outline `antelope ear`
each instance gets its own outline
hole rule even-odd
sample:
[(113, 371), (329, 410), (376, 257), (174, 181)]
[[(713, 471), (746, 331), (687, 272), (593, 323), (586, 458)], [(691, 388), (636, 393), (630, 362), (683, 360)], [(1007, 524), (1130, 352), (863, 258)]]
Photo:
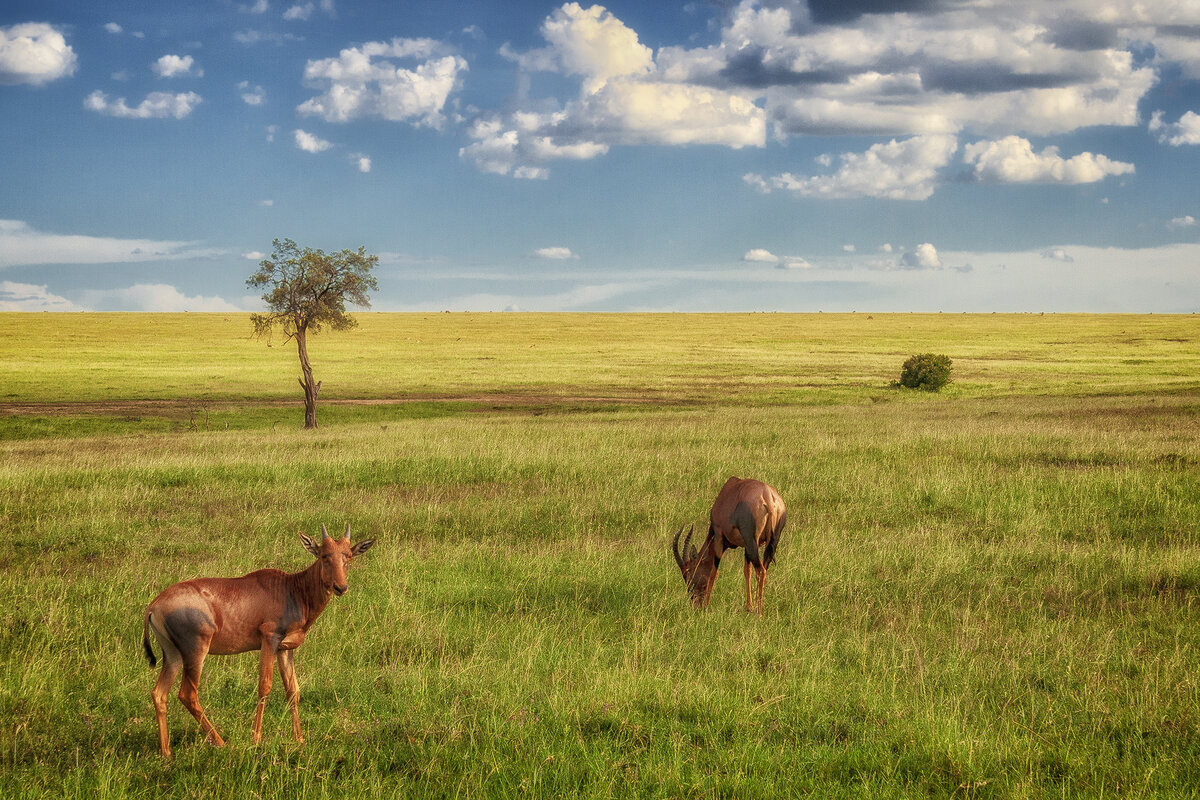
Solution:
[(375, 539), (369, 539), (357, 543), (352, 546), (351, 553), (352, 556), (358, 556), (364, 553), (372, 547), (375, 542)]
[(320, 546), (308, 536), (302, 532), (299, 535), (306, 550), (311, 554), (315, 556), (320, 556)]

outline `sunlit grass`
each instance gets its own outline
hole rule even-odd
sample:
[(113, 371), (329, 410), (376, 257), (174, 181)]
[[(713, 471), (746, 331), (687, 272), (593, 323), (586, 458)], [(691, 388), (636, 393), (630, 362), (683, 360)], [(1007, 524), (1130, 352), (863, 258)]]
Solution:
[[(1200, 780), (1200, 541), (1195, 524), (1200, 508), (1200, 392), (1194, 366), (1164, 355), (1155, 364), (1114, 367), (1143, 345), (1111, 341), (1081, 356), (1013, 335), (1013, 388), (958, 354), (997, 350), (1009, 327), (1043, 318), (979, 319), (980, 341), (958, 317), (917, 318), (908, 339), (832, 342), (862, 315), (835, 318), (825, 357), (849, 365), (903, 361), (879, 353), (946, 349), (955, 359), (955, 390), (939, 395), (898, 391), (857, 365), (821, 389), (763, 389), (753, 370), (788, 343), (750, 345), (744, 381), (759, 393), (726, 397), (702, 390), (700, 363), (656, 365), (644, 340), (674, 319), (625, 317), (621, 343), (588, 370), (589, 342), (555, 328), (561, 360), (521, 387), (543, 386), (536, 404), (464, 400), (496, 390), (445, 362), (435, 390), (457, 401), (407, 416), (386, 405), (330, 412), (314, 433), (232, 402), (219, 413), (232, 424), (141, 426), (4, 436), (0, 455), (0, 794), (6, 797), (210, 796), (251, 797), (643, 796), (662, 797), (1195, 796)], [(306, 745), (293, 744), (281, 686), (271, 696), (261, 747), (249, 744), (257, 672), (254, 655), (209, 658), (200, 696), (230, 746), (217, 751), (202, 744), (195, 721), (171, 700), (172, 763), (160, 762), (149, 691), (154, 679), (139, 644), (143, 607), (166, 584), (197, 575), (236, 575), (267, 565), (296, 570), (309, 563), (295, 532), (341, 527), (380, 542), (353, 567), (350, 594), (334, 599), (297, 656)], [(703, 525), (710, 501), (728, 474), (756, 475), (781, 489), (790, 517), (761, 618), (745, 615), (737, 552), (726, 561), (709, 611), (693, 612), (667, 546), (680, 524)], [(577, 399), (597, 394), (613, 361), (626, 363), (627, 386), (652, 385), (660, 371), (682, 382), (657, 403), (592, 404)], [(557, 340), (533, 327), (488, 344), (508, 360)], [(1073, 328), (1055, 317), (1056, 338), (1115, 335), (1109, 321), (1081, 317)], [(728, 347), (722, 330), (701, 339), (697, 319), (679, 318), (705, 353)], [(1159, 318), (1118, 319), (1145, 340)], [(621, 328), (616, 317), (560, 324)], [(1172, 318), (1172, 338), (1183, 338), (1190, 318)], [(78, 385), (76, 401), (112, 399)], [(0, 428), (21, 423), (29, 411), (0, 418)], [(360, 375), (363, 396), (381, 391)], [(789, 321), (820, 333), (816, 320)]]

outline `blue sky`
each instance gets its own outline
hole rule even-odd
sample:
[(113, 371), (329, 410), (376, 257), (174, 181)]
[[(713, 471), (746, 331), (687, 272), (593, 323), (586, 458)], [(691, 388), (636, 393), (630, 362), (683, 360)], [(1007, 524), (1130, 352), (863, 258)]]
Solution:
[(361, 246), (380, 256), (375, 310), (1036, 311), (1200, 312), (1200, 3), (1184, 0), (776, 0), (605, 3), (273, 0), (130, 3), (7, 0), (0, 16), (0, 310), (248, 310), (262, 303), (244, 284), (277, 237), (330, 251)]

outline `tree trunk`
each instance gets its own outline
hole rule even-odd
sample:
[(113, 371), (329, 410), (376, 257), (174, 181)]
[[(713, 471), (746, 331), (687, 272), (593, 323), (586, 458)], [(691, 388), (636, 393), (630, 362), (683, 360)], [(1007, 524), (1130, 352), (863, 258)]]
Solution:
[(304, 390), (305, 396), (305, 429), (318, 427), (316, 415), (316, 400), (321, 384), (314, 381), (310, 362), (307, 354), (305, 330), (302, 328), (297, 331), (295, 336), (297, 343), (298, 351), (303, 377), (299, 379), (300, 384)]

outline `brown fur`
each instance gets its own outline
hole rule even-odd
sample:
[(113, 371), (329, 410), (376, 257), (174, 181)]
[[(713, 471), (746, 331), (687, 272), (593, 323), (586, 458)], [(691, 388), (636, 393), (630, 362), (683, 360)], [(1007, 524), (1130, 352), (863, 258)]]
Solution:
[[(716, 580), (721, 559), (726, 549), (736, 547), (745, 548), (746, 610), (761, 613), (767, 569), (773, 563), (781, 534), (786, 522), (787, 514), (784, 502), (776, 490), (761, 481), (731, 477), (719, 492), (710, 512), (710, 529), (700, 550), (689, 544), (693, 531), (689, 531), (682, 554), (677, 548), (682, 529), (674, 536), (673, 551), (688, 588), (693, 604), (700, 608), (708, 605)], [(751, 573), (757, 577), (757, 601), (752, 592)]]
[(197, 720), (208, 742), (219, 746), (225, 744), (199, 704), (198, 687), (205, 656), (260, 651), (258, 702), (252, 733), (255, 744), (261, 740), (262, 718), (276, 663), (291, 707), (294, 737), (303, 742), (298, 712), (299, 690), (295, 675), (293, 651), (298, 648), (333, 594), (347, 592), (346, 567), (350, 560), (370, 548), (374, 540), (351, 544), (348, 524), (343, 539), (334, 541), (322, 525), (323, 538), (319, 544), (301, 533), (306, 549), (318, 559), (304, 571), (290, 574), (276, 569), (262, 569), (238, 578), (200, 578), (177, 583), (164, 590), (149, 604), (144, 615), (143, 647), (152, 668), (156, 664), (150, 642), (151, 631), (163, 652), (163, 667), (152, 693), (163, 757), (171, 757), (167, 727), (167, 699), (179, 671), (183, 672), (178, 699)]

